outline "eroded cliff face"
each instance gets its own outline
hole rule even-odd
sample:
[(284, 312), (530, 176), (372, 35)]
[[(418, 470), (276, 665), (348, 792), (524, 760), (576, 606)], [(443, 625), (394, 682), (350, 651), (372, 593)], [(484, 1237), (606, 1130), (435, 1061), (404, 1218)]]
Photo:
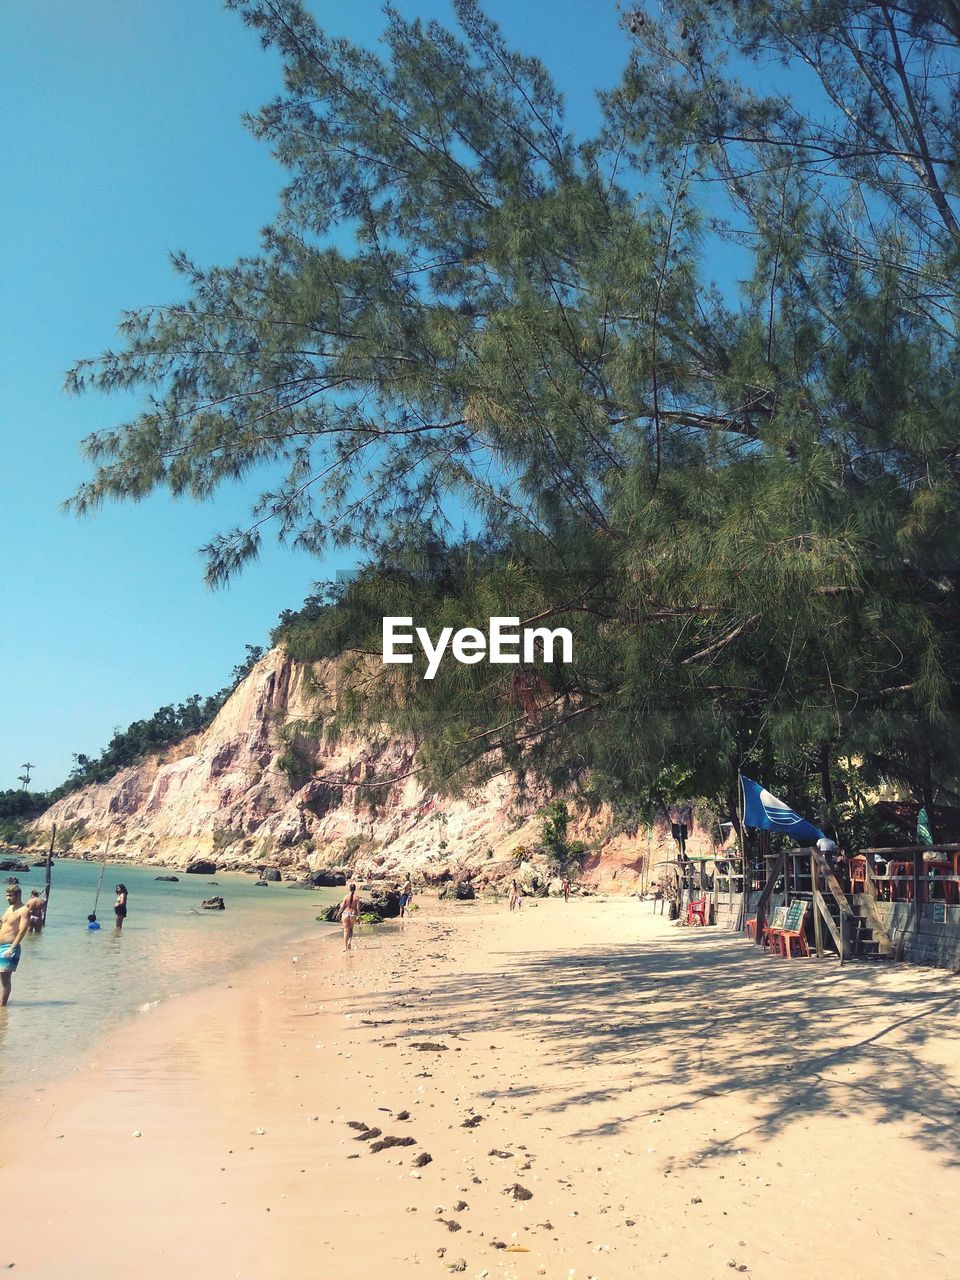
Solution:
[[(416, 775), (413, 745), (397, 738), (327, 740), (306, 728), (330, 709), (336, 673), (334, 664), (298, 664), (280, 647), (266, 654), (236, 690), (205, 732), (118, 774), (107, 783), (85, 788), (57, 802), (37, 823), (38, 842), (45, 841), (54, 822), (74, 852), (102, 857), (109, 838), (109, 858), (184, 868), (194, 857), (210, 858), (223, 870), (270, 864), (291, 873), (347, 865), (359, 876), (397, 876), (411, 870), (431, 881), (469, 869), (481, 883), (515, 873), (518, 849), (537, 845), (540, 823), (534, 814), (549, 797), (528, 792), (521, 798), (508, 777), (497, 778), (461, 798), (441, 797), (423, 787)], [(631, 890), (658, 876), (657, 863), (673, 856), (673, 845), (664, 826), (632, 836), (616, 833), (609, 812), (576, 813), (570, 834), (590, 846), (581, 881), (598, 888)], [(709, 838), (694, 830), (687, 852), (709, 851)], [(388, 787), (371, 790), (355, 785), (371, 779), (397, 779)], [(532, 875), (536, 857), (521, 871)]]

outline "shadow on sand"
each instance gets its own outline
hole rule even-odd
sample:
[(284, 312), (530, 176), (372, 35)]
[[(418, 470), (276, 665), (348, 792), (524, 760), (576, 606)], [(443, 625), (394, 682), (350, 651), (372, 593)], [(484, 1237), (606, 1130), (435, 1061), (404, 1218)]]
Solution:
[[(542, 954), (503, 953), (503, 971), (432, 978), (421, 1021), (450, 1036), (479, 1034), (494, 1040), (507, 1028), (530, 1040), (532, 1062), (547, 1062), (564, 1083), (540, 1090), (534, 1080), (509, 1081), (481, 1096), (531, 1100), (542, 1117), (599, 1102), (618, 1104), (623, 1113), (570, 1136), (612, 1135), (665, 1111), (697, 1108), (707, 1099), (741, 1095), (755, 1121), (747, 1131), (701, 1148), (700, 1156), (721, 1155), (748, 1140), (773, 1139), (790, 1121), (827, 1111), (877, 1124), (907, 1120), (912, 1136), (951, 1164), (960, 1163), (960, 1090), (947, 1065), (956, 1061), (956, 1018), (960, 1005), (960, 983), (947, 973), (808, 960), (788, 962), (762, 955), (739, 936), (710, 929), (653, 937), (634, 944), (615, 944)], [(654, 1096), (657, 1105), (637, 1105)], [(384, 993), (383, 1014), (391, 1012)]]

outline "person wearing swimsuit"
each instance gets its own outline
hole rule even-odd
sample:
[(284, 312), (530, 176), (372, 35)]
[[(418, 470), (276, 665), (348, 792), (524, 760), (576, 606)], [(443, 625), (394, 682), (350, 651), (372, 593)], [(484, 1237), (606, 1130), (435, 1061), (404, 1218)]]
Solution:
[(28, 911), (28, 932), (33, 933), (39, 933), (44, 928), (45, 902), (38, 889), (33, 889), (26, 904)]
[(412, 903), (413, 892), (412, 881), (409, 873), (402, 889), (400, 899), (400, 917), (403, 918), (410, 907)]
[(116, 887), (117, 896), (114, 907), (116, 927), (118, 929), (122, 929), (124, 920), (127, 914), (127, 904), (128, 892), (125, 885), (119, 883)]
[(6, 885), (6, 896), (7, 908), (0, 920), (0, 1007), (7, 1005), (11, 991), (12, 975), (16, 972), (21, 954), (20, 945), (28, 930), (28, 908), (22, 901), (22, 893), (19, 883)]
[(340, 917), (343, 928), (344, 944), (344, 950), (351, 950), (354, 927), (359, 918), (360, 902), (356, 884), (350, 884), (348, 893), (341, 905)]

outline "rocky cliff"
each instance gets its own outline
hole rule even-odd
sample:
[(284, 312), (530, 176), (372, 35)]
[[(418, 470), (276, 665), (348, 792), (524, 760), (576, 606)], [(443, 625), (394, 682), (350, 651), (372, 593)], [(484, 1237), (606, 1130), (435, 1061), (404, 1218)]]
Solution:
[[(270, 864), (290, 874), (347, 865), (359, 876), (397, 876), (409, 870), (433, 882), (469, 869), (481, 884), (514, 874), (520, 849), (533, 850), (540, 834), (536, 811), (549, 796), (528, 794), (522, 801), (508, 777), (496, 778), (463, 798), (442, 797), (424, 788), (416, 776), (413, 745), (393, 737), (327, 740), (309, 729), (332, 703), (336, 672), (334, 664), (301, 665), (279, 648), (268, 653), (237, 688), (211, 725), (202, 733), (117, 774), (110, 782), (82, 789), (57, 802), (37, 823), (38, 842), (45, 841), (54, 822), (58, 827), (57, 847), (100, 857), (109, 838), (109, 858), (183, 867), (197, 857), (211, 859), (223, 870)], [(570, 834), (589, 846), (581, 880), (596, 887), (633, 889), (657, 876), (657, 862), (673, 857), (674, 847), (664, 824), (630, 835), (617, 831), (610, 812), (576, 812)], [(709, 850), (710, 836), (694, 831), (687, 851)], [(372, 778), (397, 780), (374, 791), (356, 785)], [(538, 860), (532, 852), (520, 874), (535, 875)]]

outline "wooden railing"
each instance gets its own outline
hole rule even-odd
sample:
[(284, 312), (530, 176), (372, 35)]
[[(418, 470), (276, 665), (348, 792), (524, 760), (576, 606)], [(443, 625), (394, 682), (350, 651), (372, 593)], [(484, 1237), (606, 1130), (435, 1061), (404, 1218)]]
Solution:
[[(855, 914), (851, 904), (825, 856), (815, 848), (811, 853), (811, 871), (813, 894), (815, 937), (818, 944), (818, 955), (822, 955), (822, 947), (817, 924), (818, 919), (826, 924), (836, 946), (841, 964), (851, 956), (851, 922)], [(818, 881), (821, 877), (825, 887), (839, 909), (839, 918), (836, 922), (819, 887)]]

